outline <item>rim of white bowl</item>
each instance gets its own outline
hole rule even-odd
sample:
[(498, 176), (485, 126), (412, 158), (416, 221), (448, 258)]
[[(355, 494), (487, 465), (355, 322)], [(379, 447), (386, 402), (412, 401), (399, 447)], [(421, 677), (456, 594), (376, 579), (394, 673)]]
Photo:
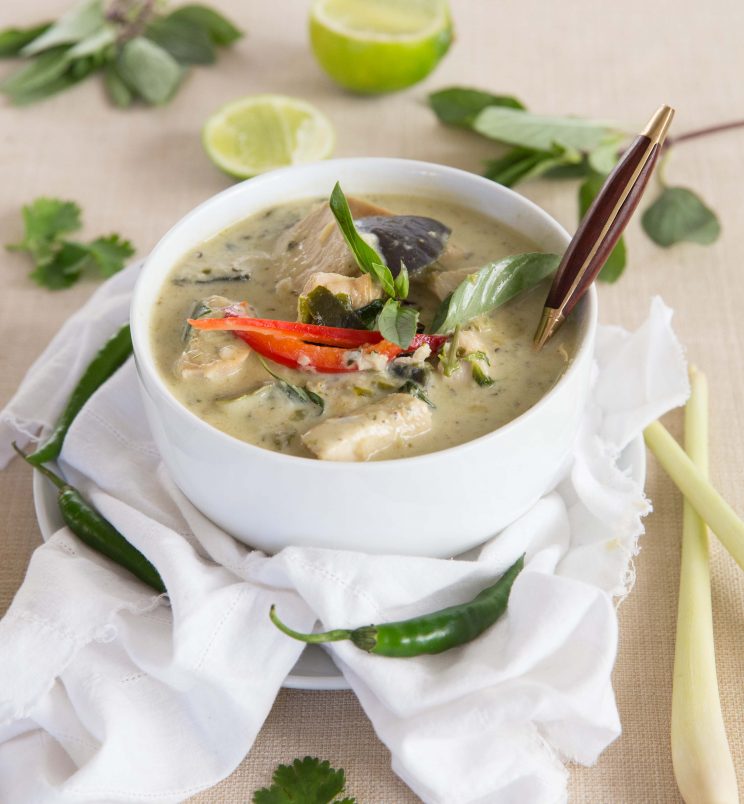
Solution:
[[(220, 430), (199, 417), (177, 399), (160, 376), (151, 351), (149, 335), (150, 309), (157, 297), (143, 298), (144, 275), (155, 254), (205, 209), (218, 201), (242, 194), (261, 184), (280, 181), (289, 174), (317, 170), (321, 167), (336, 165), (343, 169), (376, 165), (415, 171), (434, 171), (441, 176), (463, 178), (485, 188), (491, 193), (507, 197), (511, 203), (527, 214), (541, 218), (555, 234), (569, 242), (571, 236), (551, 215), (529, 199), (489, 179), (458, 168), (417, 160), (383, 157), (350, 157), (277, 169), (239, 183), (212, 196), (194, 208), (174, 224), (157, 243), (145, 260), (135, 286), (130, 311), (133, 348), (138, 372), (145, 373), (172, 409), (190, 419), (193, 424), (219, 441), (223, 441), (251, 456), (293, 464), (304, 463), (318, 471), (333, 471), (332, 467), (342, 464), (357, 471), (369, 473), (384, 471), (386, 466), (403, 462), (407, 465), (420, 464), (444, 459), (456, 452), (463, 452), (518, 426), (538, 412), (578, 368), (593, 344), (597, 326), (598, 304), (596, 287), (592, 285), (580, 305), (587, 306), (579, 347), (567, 369), (547, 393), (520, 415), (498, 428), (482, 436), (451, 447), (420, 455), (363, 462), (347, 461), (329, 461), (281, 453), (246, 442)], [(308, 195), (304, 194), (287, 200), (300, 200)], [(215, 231), (215, 235), (231, 224)]]

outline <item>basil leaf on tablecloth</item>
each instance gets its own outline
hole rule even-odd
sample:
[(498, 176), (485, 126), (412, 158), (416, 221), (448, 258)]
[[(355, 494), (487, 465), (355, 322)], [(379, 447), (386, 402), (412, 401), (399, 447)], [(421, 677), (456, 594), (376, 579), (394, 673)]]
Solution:
[(104, 83), (109, 99), (117, 106), (121, 108), (125, 108), (131, 105), (134, 96), (132, 91), (121, 76), (115, 63), (108, 64), (104, 73)]
[(216, 59), (215, 49), (208, 31), (203, 28), (197, 23), (187, 18), (171, 16), (156, 20), (148, 26), (144, 35), (165, 50), (180, 64), (186, 66), (194, 64), (206, 65), (214, 63)]
[(432, 333), (447, 334), (476, 317), (493, 310), (520, 293), (534, 286), (554, 272), (561, 260), (557, 254), (543, 253), (525, 253), (507, 257), (484, 267), (470, 275), (443, 301), (436, 313), (430, 329)]
[(687, 241), (708, 245), (716, 241), (720, 233), (720, 223), (714, 212), (690, 189), (678, 187), (666, 187), (658, 198), (642, 215), (642, 226), (650, 238), (659, 245), (666, 248), (680, 242)]
[(557, 145), (578, 151), (591, 151), (598, 147), (615, 130), (607, 124), (574, 117), (553, 117), (537, 115), (518, 109), (489, 106), (478, 114), (473, 124), (474, 130), (490, 138), (507, 144), (549, 152)]
[(42, 23), (42, 24), (26, 28), (9, 28), (0, 32), (0, 58), (11, 57), (17, 56), (23, 48), (50, 28), (52, 23)]
[(81, 41), (95, 32), (105, 24), (102, 0), (87, 0), (74, 6), (63, 15), (43, 33), (24, 47), (22, 51), (22, 56), (32, 56), (41, 52), (60, 45), (70, 45)]
[(483, 91), (461, 87), (450, 87), (430, 94), (428, 99), (431, 107), (439, 119), (445, 124), (470, 127), (479, 113), (487, 107), (493, 106), (507, 107), (517, 109), (525, 109), (524, 105), (517, 99), (511, 96), (496, 95)]
[(217, 11), (202, 5), (194, 4), (180, 7), (172, 12), (168, 18), (172, 20), (180, 19), (189, 21), (198, 25), (207, 32), (214, 46), (229, 46), (241, 38), (245, 34)]
[[(624, 238), (621, 236), (607, 259), (598, 276), (599, 280), (609, 283), (617, 281), (624, 271), (627, 263), (627, 256)], [(579, 188), (579, 213), (580, 219), (584, 216), (606, 180), (606, 176), (593, 171)]]
[(158, 105), (166, 103), (173, 96), (179, 85), (183, 75), (182, 69), (176, 60), (165, 50), (154, 42), (144, 37), (137, 37), (124, 44), (117, 63), (119, 73), (128, 86), (149, 103)]
[(62, 76), (69, 67), (70, 61), (66, 47), (59, 47), (43, 53), (15, 72), (6, 77), (0, 84), (0, 90), (10, 96), (12, 101), (17, 96), (37, 90), (53, 82)]
[(520, 147), (512, 148), (501, 158), (487, 161), (484, 176), (505, 186), (510, 187), (522, 181), (542, 175), (548, 171), (561, 166), (579, 164), (582, 160), (581, 154), (572, 149), (566, 149), (560, 146), (555, 146), (549, 151), (544, 151)]

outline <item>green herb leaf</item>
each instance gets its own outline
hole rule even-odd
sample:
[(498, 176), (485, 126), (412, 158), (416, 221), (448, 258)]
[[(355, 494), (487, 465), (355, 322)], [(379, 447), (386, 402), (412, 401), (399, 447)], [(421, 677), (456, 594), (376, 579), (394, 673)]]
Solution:
[(516, 109), (525, 109), (524, 105), (517, 99), (511, 96), (496, 95), (483, 91), (460, 87), (451, 87), (430, 94), (428, 99), (431, 107), (439, 119), (446, 124), (471, 127), (479, 112), (490, 106), (506, 107)]
[(274, 772), (271, 787), (255, 791), (253, 799), (254, 804), (332, 804), (356, 804), (356, 800), (348, 797), (342, 801), (334, 800), (337, 795), (343, 792), (345, 785), (345, 775), (342, 769), (337, 770), (332, 768), (327, 760), (323, 761), (308, 756), (301, 760), (296, 758), (291, 765), (279, 765)]
[(130, 241), (122, 239), (117, 233), (97, 238), (89, 243), (85, 247), (103, 277), (109, 277), (121, 270), (124, 266), (126, 260), (134, 254), (134, 249)]
[(113, 26), (106, 25), (97, 29), (92, 33), (72, 46), (68, 51), (69, 58), (81, 58), (85, 56), (97, 56), (100, 64), (106, 59), (104, 57), (108, 50), (112, 50), (117, 38), (117, 33)]
[[(624, 238), (620, 237), (598, 275), (598, 280), (613, 284), (621, 276), (625, 269), (627, 261), (627, 253)], [(606, 181), (606, 176), (592, 172), (579, 188), (579, 217), (583, 218), (597, 195)]]
[(577, 151), (592, 151), (614, 131), (609, 126), (603, 123), (572, 117), (551, 117), (535, 115), (526, 111), (490, 106), (479, 113), (473, 124), (474, 129), (485, 136), (507, 144), (549, 152), (557, 145)]
[(37, 90), (53, 82), (62, 76), (68, 68), (70, 61), (66, 48), (58, 48), (42, 54), (23, 67), (7, 76), (0, 84), (0, 91), (10, 96), (15, 103), (15, 97)]
[(12, 57), (18, 55), (23, 48), (50, 28), (52, 23), (44, 23), (39, 25), (27, 28), (8, 28), (0, 31), (0, 58), (5, 57)]
[(84, 245), (72, 242), (64, 242), (54, 255), (38, 263), (30, 275), (38, 284), (51, 290), (59, 290), (69, 287), (77, 282), (82, 274), (90, 266), (90, 255)]
[(415, 397), (426, 403), (429, 407), (436, 408), (434, 404), (426, 394), (421, 385), (412, 380), (409, 380), (396, 390), (396, 393), (406, 393)]
[(324, 408), (324, 401), (322, 397), (315, 393), (305, 388), (293, 384), (274, 372), (268, 365), (262, 356), (256, 354), (259, 360), (266, 370), (277, 382), (281, 390), (292, 400), (304, 404), (313, 404), (319, 407), (321, 413)]
[(378, 281), (388, 296), (395, 297), (394, 279), (390, 270), (384, 263), (380, 256), (361, 236), (356, 229), (347, 200), (338, 181), (331, 194), (329, 204), (340, 229), (361, 271), (371, 275)]
[(104, 83), (109, 99), (117, 106), (121, 108), (125, 108), (131, 105), (133, 98), (133, 93), (119, 73), (115, 63), (111, 63), (106, 68), (104, 75)]
[(22, 51), (22, 55), (31, 56), (57, 46), (77, 43), (88, 37), (104, 24), (103, 4), (102, 0), (85, 0), (73, 7), (64, 14), (42, 34), (29, 43)]
[(194, 4), (180, 7), (169, 15), (169, 19), (183, 19), (195, 23), (207, 32), (214, 46), (228, 46), (243, 37), (243, 33), (228, 20), (216, 11), (203, 5)]
[(389, 299), (379, 314), (377, 321), (377, 327), (384, 339), (393, 342), (405, 350), (409, 347), (417, 329), (419, 313), (415, 308), (408, 306), (402, 306), (397, 300)]
[(157, 105), (165, 103), (171, 99), (180, 84), (183, 72), (177, 61), (165, 50), (154, 42), (144, 37), (137, 37), (124, 44), (117, 63), (119, 74), (130, 88), (135, 91), (148, 103)]
[(611, 172), (619, 161), (620, 151), (620, 146), (625, 138), (622, 135), (609, 138), (598, 146), (588, 154), (588, 163), (592, 170), (602, 175), (606, 176)]
[(666, 187), (660, 196), (642, 215), (642, 225), (645, 231), (654, 242), (665, 248), (684, 241), (696, 242), (702, 245), (709, 245), (716, 241), (720, 233), (720, 224), (716, 215), (695, 193), (688, 189), (679, 187)]
[(533, 287), (554, 272), (560, 261), (560, 257), (554, 254), (536, 253), (527, 253), (511, 256), (487, 265), (469, 276), (442, 303), (436, 313), (431, 326), (431, 332), (446, 334), (453, 331), (456, 327), (496, 308), (515, 296)]
[(374, 330), (376, 326), (376, 322), (380, 312), (386, 303), (383, 299), (376, 299), (359, 309), (355, 310), (356, 317), (357, 315), (362, 323), (362, 328)]
[(478, 385), (482, 387), (490, 387), (495, 382), (485, 370), (480, 363), (469, 359), (472, 356), (468, 355), (464, 358), (471, 363), (471, 369), (473, 378)]
[(514, 148), (507, 152), (503, 157), (487, 162), (485, 176), (509, 188), (526, 179), (536, 178), (550, 170), (565, 165), (574, 165), (582, 161), (582, 155), (573, 149), (567, 149), (560, 146), (556, 146), (549, 151), (543, 151), (520, 147)]
[(408, 297), (410, 284), (408, 271), (405, 265), (401, 262), (400, 270), (397, 276), (395, 277), (394, 282), (395, 295), (400, 299), (405, 299)]
[(298, 300), (298, 319), (303, 323), (325, 326), (359, 329), (364, 329), (368, 328), (365, 322), (352, 308), (348, 297), (344, 294), (334, 294), (324, 286), (319, 285), (306, 295), (301, 295)]
[(81, 210), (75, 202), (48, 198), (38, 198), (30, 204), (24, 206), (22, 212), (25, 228), (24, 239), (18, 243), (6, 246), (9, 250), (29, 252), (38, 261), (50, 257), (58, 240), (63, 235), (77, 230), (82, 226), (80, 218)]
[(172, 15), (156, 20), (148, 26), (145, 32), (146, 37), (157, 44), (165, 50), (181, 65), (204, 64), (211, 64), (215, 62), (216, 56), (213, 43), (208, 31), (195, 22), (187, 18)]

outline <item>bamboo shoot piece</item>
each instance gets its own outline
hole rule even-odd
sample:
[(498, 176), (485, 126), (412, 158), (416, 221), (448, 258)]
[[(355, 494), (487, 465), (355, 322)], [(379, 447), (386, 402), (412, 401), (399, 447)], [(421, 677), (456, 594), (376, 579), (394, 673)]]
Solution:
[[(686, 804), (734, 804), (739, 801), (735, 770), (730, 753), (721, 711), (716, 672), (713, 630), (707, 527), (690, 502), (684, 500), (682, 550), (672, 698), (671, 739), (673, 766), (679, 790)], [(690, 368), (691, 394), (685, 413), (685, 449), (697, 469), (706, 477), (708, 472), (708, 391), (705, 376)]]
[(644, 429), (644, 436), (646, 443), (675, 484), (718, 538), (742, 569), (744, 569), (744, 523), (709, 481), (705, 473), (698, 468), (659, 421), (655, 421)]

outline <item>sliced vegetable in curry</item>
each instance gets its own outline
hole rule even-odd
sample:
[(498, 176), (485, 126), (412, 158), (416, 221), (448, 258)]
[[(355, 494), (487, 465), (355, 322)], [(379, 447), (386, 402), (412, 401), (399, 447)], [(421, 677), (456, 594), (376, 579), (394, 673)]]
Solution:
[(181, 258), (164, 284), (152, 318), (152, 342), (159, 369), (175, 396), (188, 408), (214, 426), (251, 444), (295, 456), (344, 461), (380, 460), (427, 454), (481, 437), (523, 413), (555, 384), (574, 353), (578, 323), (570, 319), (554, 344), (536, 354), (530, 342), (558, 256), (539, 252), (533, 243), (485, 215), (441, 199), (389, 195), (371, 198), (346, 197), (338, 183), (328, 199), (299, 201), (267, 209), (223, 231)]

